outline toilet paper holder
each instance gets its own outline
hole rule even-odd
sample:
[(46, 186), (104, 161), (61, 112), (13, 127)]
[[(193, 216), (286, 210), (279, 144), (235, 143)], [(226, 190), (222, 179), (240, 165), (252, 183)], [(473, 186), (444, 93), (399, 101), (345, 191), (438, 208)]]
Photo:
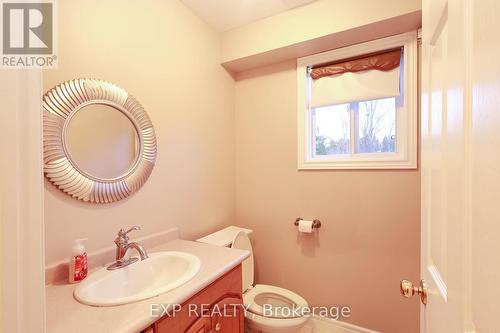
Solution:
[[(313, 229), (320, 228), (321, 226), (321, 221), (317, 219), (314, 219), (313, 222), (312, 227)], [(303, 220), (303, 219), (299, 217), (297, 218), (296, 219), (294, 223), (295, 226), (297, 226), (299, 225), (299, 221)]]

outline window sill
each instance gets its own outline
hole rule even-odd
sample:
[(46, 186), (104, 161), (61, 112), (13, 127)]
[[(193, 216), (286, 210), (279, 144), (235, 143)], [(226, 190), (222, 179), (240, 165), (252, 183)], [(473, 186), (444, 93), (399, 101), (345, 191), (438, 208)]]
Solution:
[(327, 158), (316, 158), (299, 161), (298, 168), (300, 170), (353, 170), (360, 169), (358, 170), (377, 169), (417, 169), (417, 162), (416, 157), (410, 158), (399, 158), (396, 156), (392, 159), (385, 157), (377, 159), (377, 158), (366, 158), (361, 157), (357, 158), (348, 155), (344, 158), (331, 159)]

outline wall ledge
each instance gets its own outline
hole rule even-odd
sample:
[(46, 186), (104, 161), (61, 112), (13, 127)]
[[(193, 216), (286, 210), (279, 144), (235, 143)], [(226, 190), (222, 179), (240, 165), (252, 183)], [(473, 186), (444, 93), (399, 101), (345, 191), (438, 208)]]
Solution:
[(416, 30), (421, 27), (421, 10), (417, 10), (409, 13), (365, 25), (316, 38), (268, 51), (244, 57), (223, 62), (222, 66), (231, 73), (234, 74), (257, 68), (266, 66), (326, 51), (390, 36)]

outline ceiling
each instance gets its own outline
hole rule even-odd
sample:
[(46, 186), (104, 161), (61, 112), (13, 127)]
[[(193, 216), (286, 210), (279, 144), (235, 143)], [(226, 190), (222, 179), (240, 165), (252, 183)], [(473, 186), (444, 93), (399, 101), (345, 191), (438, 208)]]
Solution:
[(315, 1), (317, 0), (180, 0), (190, 8), (204, 21), (217, 31), (222, 32), (236, 28), (263, 18), (268, 17)]

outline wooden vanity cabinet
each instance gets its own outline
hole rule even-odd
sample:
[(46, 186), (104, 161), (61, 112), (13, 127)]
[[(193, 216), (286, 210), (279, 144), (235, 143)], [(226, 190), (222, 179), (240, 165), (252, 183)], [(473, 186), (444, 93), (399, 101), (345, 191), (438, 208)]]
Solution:
[(150, 333), (243, 333), (244, 321), (244, 311), (242, 303), (242, 287), (241, 264), (218, 279), (201, 291), (182, 304), (181, 310), (172, 315), (165, 316), (159, 320), (143, 332)]
[(186, 333), (211, 333), (213, 332), (212, 327), (213, 329), (212, 321), (210, 317), (199, 317), (186, 331)]

